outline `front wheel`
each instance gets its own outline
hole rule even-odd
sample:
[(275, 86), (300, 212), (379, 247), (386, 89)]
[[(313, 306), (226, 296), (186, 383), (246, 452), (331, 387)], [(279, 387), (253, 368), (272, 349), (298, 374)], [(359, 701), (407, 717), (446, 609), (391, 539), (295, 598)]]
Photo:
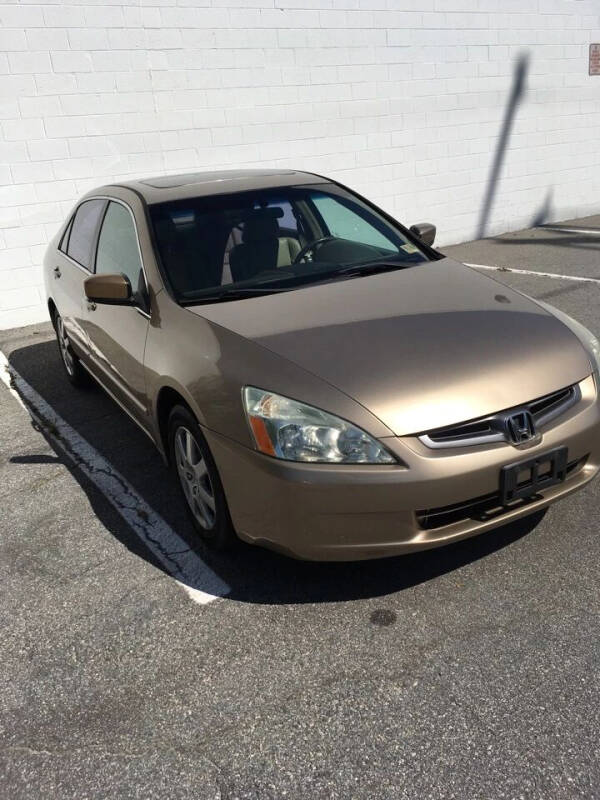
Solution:
[(61, 360), (69, 380), (74, 386), (81, 387), (89, 385), (89, 378), (88, 374), (82, 366), (78, 357), (73, 351), (61, 316), (56, 312), (54, 323)]
[(176, 476), (193, 524), (203, 541), (215, 550), (226, 550), (238, 541), (233, 528), (224, 492), (217, 469), (205, 439), (195, 418), (188, 409), (182, 406), (177, 406), (170, 412), (168, 428), (168, 441), (171, 466)]

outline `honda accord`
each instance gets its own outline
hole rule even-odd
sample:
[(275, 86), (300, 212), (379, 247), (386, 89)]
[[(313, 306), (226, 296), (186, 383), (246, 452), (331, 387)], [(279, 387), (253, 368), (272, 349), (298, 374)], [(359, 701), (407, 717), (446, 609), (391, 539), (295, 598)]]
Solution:
[(92, 376), (149, 436), (174, 472), (197, 533), (207, 544), (224, 549), (239, 538), (301, 558), (331, 560), (374, 558), (433, 547), (478, 534), (542, 508), (587, 484), (598, 472), (600, 459), (599, 342), (588, 330), (569, 317), (447, 257), (433, 248), (435, 226), (424, 223), (406, 228), (375, 205), (335, 181), (306, 172), (265, 170), (189, 174), (116, 183), (91, 191), (78, 202), (46, 251), (45, 277), (48, 305), (67, 378), (78, 387)]

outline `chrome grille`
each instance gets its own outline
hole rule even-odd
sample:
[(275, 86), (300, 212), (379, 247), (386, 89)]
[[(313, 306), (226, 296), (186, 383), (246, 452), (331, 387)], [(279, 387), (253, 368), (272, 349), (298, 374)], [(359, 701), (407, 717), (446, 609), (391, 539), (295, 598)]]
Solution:
[(505, 410), (489, 416), (423, 433), (418, 435), (419, 440), (429, 448), (436, 449), (472, 446), (497, 442), (516, 443), (511, 432), (510, 420), (519, 414), (528, 414), (532, 418), (537, 436), (529, 441), (535, 443), (540, 431), (578, 402), (581, 398), (581, 392), (578, 383), (539, 398), (520, 406)]
[(578, 384), (543, 397), (528, 404), (528, 409), (532, 415), (538, 427), (542, 426), (563, 413), (581, 397), (576, 396), (579, 389)]

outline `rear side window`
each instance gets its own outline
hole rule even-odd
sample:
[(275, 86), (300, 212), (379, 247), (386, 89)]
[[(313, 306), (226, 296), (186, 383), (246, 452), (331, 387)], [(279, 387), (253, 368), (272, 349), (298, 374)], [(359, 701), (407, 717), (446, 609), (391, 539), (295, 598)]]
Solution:
[(298, 224), (296, 216), (292, 206), (288, 200), (282, 199), (275, 199), (267, 204), (267, 208), (272, 208), (277, 209), (279, 213), (275, 214), (279, 219), (279, 226), (282, 231), (287, 234), (292, 234), (297, 236), (298, 232)]
[(72, 223), (66, 251), (68, 256), (89, 270), (92, 270), (94, 243), (100, 220), (105, 204), (105, 200), (94, 199), (82, 203), (77, 210)]
[(125, 274), (129, 280), (134, 294), (140, 290), (140, 281), (142, 277), (142, 269), (135, 227), (131, 214), (125, 206), (111, 201), (108, 206), (104, 219), (98, 242), (95, 270), (97, 274)]

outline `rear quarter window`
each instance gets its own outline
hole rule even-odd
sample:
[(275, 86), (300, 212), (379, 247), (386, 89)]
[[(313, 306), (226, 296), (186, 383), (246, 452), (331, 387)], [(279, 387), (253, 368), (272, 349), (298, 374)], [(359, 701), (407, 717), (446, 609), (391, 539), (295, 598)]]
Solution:
[(73, 217), (71, 217), (65, 230), (60, 240), (59, 246), (59, 250), (66, 254), (67, 251), (67, 247), (71, 229), (73, 222)]
[(94, 199), (82, 203), (78, 208), (73, 219), (66, 247), (67, 255), (90, 271), (92, 271), (95, 240), (99, 227), (101, 218), (106, 204), (106, 200)]

